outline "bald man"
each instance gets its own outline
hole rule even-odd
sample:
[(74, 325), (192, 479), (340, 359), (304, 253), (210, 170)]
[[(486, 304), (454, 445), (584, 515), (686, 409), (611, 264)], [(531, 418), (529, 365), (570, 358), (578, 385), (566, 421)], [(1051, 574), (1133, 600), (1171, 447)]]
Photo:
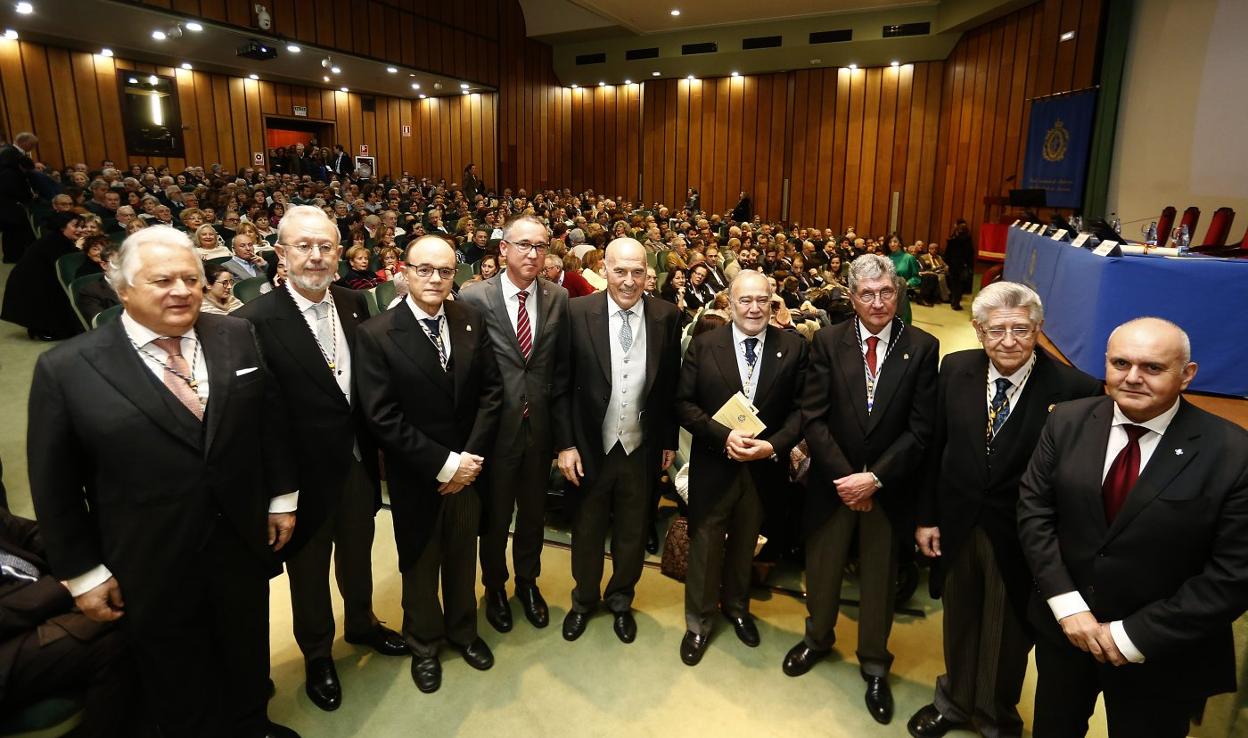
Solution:
[(1038, 677), (1033, 736), (1084, 736), (1098, 693), (1104, 693), (1110, 738), (1133, 736), (1178, 737), (1187, 735), (1189, 721), (1210, 695), (1237, 690), (1232, 624), (1248, 607), (1248, 432), (1181, 399), (1197, 372), (1187, 336), (1177, 325), (1155, 318), (1142, 318), (1118, 326), (1108, 341), (1105, 372), (1108, 396), (1072, 401), (1053, 409), (1020, 486), (1018, 513), (1020, 541), (1038, 587), (1028, 613), (1037, 630), (1036, 656)]
[[(571, 332), (571, 372), (577, 387), (571, 394), (571, 414), (555, 418), (560, 470), (569, 483), (572, 518), (572, 569), (576, 585), (563, 627), (563, 638), (575, 641), (584, 631), (590, 616), (603, 599), (613, 616), (615, 633), (624, 644), (634, 641), (637, 627), (630, 608), (642, 568), (651, 489), (658, 471), (671, 465), (677, 446), (678, 427), (674, 412), (674, 393), (679, 370), (680, 316), (675, 306), (656, 297), (644, 296), (647, 264), (644, 245), (631, 238), (619, 238), (607, 245), (605, 262), (607, 290), (569, 300)], [(614, 568), (604, 596), (600, 594), (603, 571), (603, 548), (609, 531)]]

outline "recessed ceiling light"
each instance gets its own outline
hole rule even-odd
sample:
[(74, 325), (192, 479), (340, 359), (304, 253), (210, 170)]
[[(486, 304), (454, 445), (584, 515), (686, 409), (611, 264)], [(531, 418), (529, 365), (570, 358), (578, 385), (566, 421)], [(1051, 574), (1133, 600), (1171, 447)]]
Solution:
[(731, 77), (735, 78), (740, 76), (739, 72), (735, 71), (731, 71)]
[(335, 74), (337, 74), (341, 73), (341, 68), (337, 66), (333, 66), (332, 68), (331, 66), (331, 72)]
[(4, 38), (10, 40), (14, 40), (18, 39), (18, 34), (15, 30), (11, 29), (6, 29), (4, 32)]
[(203, 30), (203, 26), (199, 23), (194, 21), (185, 23), (185, 28), (194, 32), (199, 32)]
[(569, 86), (573, 89), (578, 89), (579, 85), (575, 83), (573, 83)]
[(652, 78), (653, 77), (658, 77), (662, 75), (659, 71), (655, 71), (651, 73)]
[(155, 40), (162, 41), (166, 39), (167, 37), (166, 33), (162, 30), (157, 30), (152, 31), (151, 36)]
[(469, 85), (466, 83), (461, 83), (460, 86), (461, 89), (468, 89)]
[(349, 88), (344, 86), (339, 89), (344, 93), (349, 92)]
[(696, 79), (697, 78), (693, 75), (691, 74), (687, 76), (687, 80), (692, 81)]
[(253, 73), (248, 75), (249, 78), (253, 80), (258, 80), (259, 78), (257, 74)]
[(185, 70), (192, 70), (193, 68), (191, 64), (185, 62), (181, 64), (181, 68)]
[(850, 71), (854, 71), (858, 69), (858, 65), (855, 63), (851, 63), (851, 64), (847, 66)]
[(468, 90), (463, 90), (463, 94), (466, 95), (470, 95), (472, 91)]
[(128, 83), (131, 84), (137, 84), (138, 82), (137, 78), (131, 77), (129, 78), (128, 79)]
[(109, 48), (103, 48), (99, 53), (100, 56), (109, 57), (113, 57), (113, 51)]
[(632, 84), (631, 79), (625, 79), (624, 82), (625, 85), (630, 85)]
[(15, 9), (18, 14), (27, 15), (33, 13), (33, 5), (29, 2), (17, 2)]
[(900, 66), (900, 62), (896, 60), (893, 60), (890, 64), (890, 66), (895, 68)]
[(599, 87), (605, 87), (606, 84), (605, 81), (600, 81), (598, 84)]
[(680, 16), (682, 12), (678, 9), (672, 9), (670, 12), (671, 15), (675, 17), (676, 16)]
[(419, 96), (420, 99), (426, 99), (427, 97), (427, 95), (422, 93)]
[(301, 47), (296, 44), (287, 44), (286, 48), (288, 52), (293, 53), (299, 53), (302, 51)]
[(414, 73), (409, 73), (409, 77), (414, 77), (417, 75)]
[(326, 82), (330, 82), (330, 77), (326, 75), (324, 76), (323, 77), (323, 81)]
[(154, 85), (158, 84), (159, 78), (155, 75), (150, 75), (147, 80), (149, 84)]
[(386, 72), (393, 74), (398, 72), (397, 68), (391, 66), (386, 68)]
[(412, 83), (411, 87), (415, 90), (419, 90), (421, 87), (419, 83)]

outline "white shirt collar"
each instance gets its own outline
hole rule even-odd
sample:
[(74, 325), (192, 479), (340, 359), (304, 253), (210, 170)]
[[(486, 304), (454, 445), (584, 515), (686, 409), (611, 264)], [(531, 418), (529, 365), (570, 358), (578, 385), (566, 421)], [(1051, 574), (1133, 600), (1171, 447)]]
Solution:
[(500, 276), (500, 280), (502, 287), (504, 300), (509, 300), (515, 297), (519, 292), (523, 291), (527, 292), (530, 298), (535, 297), (538, 280), (534, 279), (528, 287), (523, 290), (516, 286), (512, 280), (504, 273)]
[(438, 311), (434, 315), (429, 314), (416, 304), (409, 294), (405, 301), (415, 317), (419, 320), (426, 320), (441, 317), (445, 315), (444, 304), (439, 306)]
[[(155, 333), (132, 318), (128, 313), (123, 311), (121, 321), (129, 338), (140, 347), (146, 346), (156, 339), (166, 337), (162, 334)], [(178, 337), (197, 340), (197, 336), (193, 326), (186, 333)]]
[(995, 384), (996, 380), (1000, 378), (1005, 378), (1009, 380), (1012, 386), (1018, 387), (1036, 361), (1036, 356), (1034, 351), (1029, 359), (1022, 367), (1012, 374), (1007, 376), (1000, 373), (996, 366), (989, 360), (988, 380), (990, 384)]
[(328, 287), (324, 296), (318, 303), (314, 303), (302, 295), (295, 289), (288, 279), (285, 283), (285, 287), (293, 299), (299, 312), (304, 313), (316, 304), (326, 303), (330, 303), (330, 295)]
[[(606, 295), (608, 310), (608, 317), (616, 317), (623, 309), (613, 298), (609, 291), (605, 291)], [(644, 314), (644, 299), (640, 299), (628, 310), (634, 317), (642, 317)]]
[(865, 325), (860, 322), (862, 329), (862, 344), (865, 348), (866, 339), (873, 335), (877, 336), (879, 340), (884, 346), (888, 346), (891, 338), (891, 330), (893, 326), (893, 322), (891, 319), (886, 326), (877, 333), (872, 333), (867, 329)]
[(1120, 426), (1129, 424), (1142, 426), (1159, 435), (1164, 435), (1180, 407), (1180, 400), (1176, 399), (1173, 405), (1163, 413), (1147, 421), (1138, 423), (1127, 418), (1116, 403), (1114, 402), (1112, 426)]
[(741, 331), (735, 322), (732, 322), (731, 327), (734, 340), (734, 346), (739, 346), (748, 338), (757, 338), (759, 342), (756, 350), (761, 350), (767, 331), (766, 327), (755, 336), (750, 336)]

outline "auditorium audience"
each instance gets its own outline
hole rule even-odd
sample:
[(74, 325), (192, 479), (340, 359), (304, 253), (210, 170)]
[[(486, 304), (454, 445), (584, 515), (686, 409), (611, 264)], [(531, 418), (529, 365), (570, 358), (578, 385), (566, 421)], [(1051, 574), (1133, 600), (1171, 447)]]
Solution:
[(235, 275), (223, 264), (213, 264), (205, 266), (205, 288), (203, 294), (203, 304), (201, 308), (202, 313), (226, 315), (242, 307), (243, 303), (232, 293), (235, 282)]
[(381, 282), (375, 273), (369, 269), (370, 253), (366, 247), (354, 246), (348, 249), (346, 256), (349, 268), (342, 278), (342, 284), (353, 289), (362, 290), (371, 289)]
[(79, 253), (75, 242), (81, 237), (83, 216), (77, 213), (54, 213), (49, 220), (49, 227), (42, 236), (25, 248), (21, 261), (11, 270), (6, 284), (0, 318), (26, 328), (29, 336), (33, 339), (48, 341), (66, 338), (82, 331), (81, 324), (70, 306), (65, 290), (59, 279), (57, 263), (62, 256)]

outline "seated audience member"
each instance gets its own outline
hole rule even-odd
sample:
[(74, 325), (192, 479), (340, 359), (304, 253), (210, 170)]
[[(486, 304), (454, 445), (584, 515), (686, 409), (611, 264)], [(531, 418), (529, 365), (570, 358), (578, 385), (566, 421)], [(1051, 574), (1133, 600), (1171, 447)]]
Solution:
[(939, 243), (933, 242), (926, 246), (925, 252), (919, 254), (918, 259), (921, 267), (920, 276), (922, 282), (920, 288), (920, 298), (921, 304), (931, 305), (937, 302), (949, 302), (950, 292), (947, 282), (949, 267), (939, 252)]
[(99, 623), (76, 611), (74, 600), (66, 586), (51, 574), (37, 523), (15, 516), (0, 506), (0, 714), (9, 715), (40, 700), (82, 692), (85, 697), (82, 719), (73, 734), (81, 736), (120, 738), (131, 736), (133, 677), (122, 634), (109, 623)]
[(657, 272), (655, 268), (648, 266), (646, 272), (645, 291), (646, 295), (657, 296)]
[(75, 279), (94, 274), (103, 274), (107, 265), (107, 256), (105, 252), (111, 242), (107, 236), (99, 235), (85, 237), (81, 247), (87, 258), (74, 274)]
[(688, 270), (688, 282), (685, 293), (685, 311), (692, 315), (712, 301), (716, 293), (708, 282), (710, 271), (708, 265), (702, 262), (698, 262)]
[(227, 248), (214, 227), (205, 224), (198, 227), (194, 234), (193, 239), (201, 260), (206, 260), (232, 256), (232, 252)]
[[(256, 228), (258, 236), (266, 243), (268, 248), (272, 248), (277, 240), (277, 230), (272, 226), (267, 212), (262, 210), (258, 212), (252, 222)], [(229, 218), (229, 214), (227, 214), (227, 222)], [(264, 245), (258, 248), (265, 248)]]
[(265, 276), (268, 265), (264, 258), (255, 253), (256, 238), (252, 229), (238, 231), (233, 237), (231, 243), (233, 254), (232, 258), (222, 264), (238, 281)]
[(799, 290), (799, 281), (797, 277), (793, 276), (789, 276), (784, 279), (781, 285), (779, 296), (789, 310), (799, 310), (804, 300), (803, 296)]
[(179, 213), (178, 217), (181, 224), (180, 229), (184, 230), (190, 233), (196, 232), (199, 227), (206, 224), (205, 221), (203, 211), (198, 208), (186, 208)]
[(91, 213), (85, 213), (80, 215), (82, 224), (79, 238), (74, 242), (77, 249), (82, 250), (84, 241), (86, 238), (103, 234), (102, 222), (99, 217)]
[(541, 275), (547, 279), (563, 287), (568, 291), (569, 298), (573, 298), (591, 294), (596, 291), (578, 271), (566, 271), (564, 267), (564, 259), (554, 253), (548, 253), (545, 258), (545, 265)]
[(477, 266), (479, 272), (465, 283), (476, 282), (488, 280), (499, 272), (499, 257), (495, 254), (488, 254), (480, 260)]
[(242, 307), (243, 303), (232, 293), (235, 280), (234, 276), (222, 263), (205, 266), (205, 288), (203, 292), (203, 302), (200, 313), (227, 315)]
[(659, 291), (659, 297), (677, 306), (681, 313), (687, 315), (686, 291), (687, 287), (687, 271), (679, 268), (667, 271), (667, 279)]
[(235, 235), (242, 220), (236, 211), (230, 210), (225, 213), (220, 224), (209, 222), (214, 227), (225, 243), (230, 243)]
[(369, 268), (370, 254), (367, 248), (355, 246), (348, 250), (346, 255), (349, 268), (341, 280), (344, 285), (353, 289), (364, 290), (371, 289), (381, 282)]
[(9, 274), (4, 293), (0, 318), (27, 328), (29, 338), (47, 341), (63, 339), (81, 332), (81, 324), (73, 311), (57, 273), (57, 262), (63, 256), (78, 252), (75, 243), (81, 234), (82, 216), (76, 213), (53, 213), (49, 220), (49, 227), (42, 236), (27, 247), (21, 259)]
[(607, 285), (607, 281), (605, 277), (605, 266), (603, 258), (603, 251), (595, 248), (587, 252), (583, 258), (584, 267), (581, 271), (581, 276), (597, 291), (605, 289)]
[(260, 293), (265, 294), (284, 285), (287, 279), (287, 266), (284, 259), (279, 258), (273, 268), (273, 276), (265, 284), (261, 285)]

